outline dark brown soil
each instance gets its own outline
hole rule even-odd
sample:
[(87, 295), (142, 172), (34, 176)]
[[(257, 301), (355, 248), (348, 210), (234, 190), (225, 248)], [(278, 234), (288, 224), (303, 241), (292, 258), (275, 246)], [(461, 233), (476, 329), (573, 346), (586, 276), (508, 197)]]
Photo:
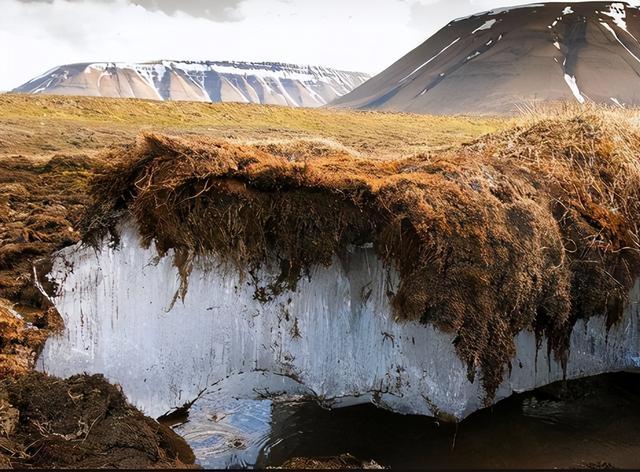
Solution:
[(60, 321), (55, 310), (38, 311), (34, 316), (45, 320), (49, 329), (39, 329), (29, 324), (23, 319), (19, 318), (11, 308), (8, 301), (0, 299), (0, 380), (10, 375), (18, 375), (29, 371), (33, 367), (37, 353), (39, 352), (52, 328)]
[(283, 469), (292, 469), (296, 470), (303, 469), (335, 470), (354, 469), (384, 469), (374, 461), (362, 461), (349, 454), (343, 454), (337, 457), (315, 458), (294, 458), (287, 461), (278, 468)]
[(84, 469), (113, 468), (139, 469), (144, 468), (182, 468), (194, 463), (194, 457), (188, 445), (170, 429), (145, 416), (128, 404), (120, 390), (109, 384), (101, 375), (87, 376), (75, 376), (65, 381), (34, 372), (20, 377), (5, 379), (0, 384), (0, 460), (8, 461), (15, 468), (80, 468)]
[(81, 154), (77, 155), (58, 155), (48, 158), (38, 159), (20, 156), (0, 157), (0, 298), (8, 299), (15, 303), (34, 308), (48, 308), (48, 304), (35, 287), (31, 275), (33, 262), (40, 258), (46, 258), (54, 251), (77, 241), (80, 237), (74, 228), (87, 200), (86, 182), (91, 172), (98, 166), (99, 160)]

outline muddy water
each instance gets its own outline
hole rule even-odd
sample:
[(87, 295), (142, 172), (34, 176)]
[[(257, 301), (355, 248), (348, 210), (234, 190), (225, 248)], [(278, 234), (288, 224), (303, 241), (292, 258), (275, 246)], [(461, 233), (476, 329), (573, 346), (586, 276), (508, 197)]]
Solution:
[(348, 452), (363, 460), (372, 459), (382, 465), (395, 468), (565, 468), (608, 464), (620, 468), (640, 468), (640, 374), (618, 373), (554, 385), (529, 393), (514, 396), (489, 409), (477, 412), (458, 425), (443, 424), (426, 417), (398, 415), (369, 406), (359, 406), (329, 411), (312, 402), (265, 400), (240, 400), (213, 393), (204, 395), (192, 408), (188, 417), (174, 427), (192, 445), (201, 465), (208, 467), (262, 467), (278, 465), (293, 457), (312, 457), (331, 456)]

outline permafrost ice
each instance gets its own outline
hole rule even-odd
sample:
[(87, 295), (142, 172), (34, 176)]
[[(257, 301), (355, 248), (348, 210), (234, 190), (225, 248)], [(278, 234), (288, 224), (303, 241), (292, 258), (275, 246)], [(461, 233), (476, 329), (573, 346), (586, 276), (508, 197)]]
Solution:
[[(268, 298), (256, 297), (257, 288), (266, 287), (278, 271), (263, 270), (260, 274), (244, 277), (209, 260), (199, 260), (189, 276), (185, 296), (181, 298), (181, 279), (171, 254), (160, 258), (154, 246), (143, 248), (137, 233), (130, 225), (123, 227), (120, 242), (113, 248), (106, 239), (100, 249), (77, 245), (60, 251), (48, 277), (58, 285), (56, 294), (48, 294), (64, 319), (65, 331), (49, 339), (39, 361), (40, 369), (64, 377), (83, 372), (104, 374), (110, 381), (120, 384), (130, 401), (151, 416), (158, 416), (191, 401), (211, 385), (233, 384), (240, 374), (254, 373), (240, 383), (240, 396), (250, 399), (284, 391), (311, 396), (330, 406), (370, 402), (401, 413), (453, 416), (459, 420), (484, 406), (485, 394), (478, 375), (474, 384), (467, 379), (467, 369), (455, 352), (451, 335), (417, 322), (397, 322), (393, 318), (389, 299), (397, 284), (397, 275), (379, 260), (372, 249), (355, 247), (329, 267), (317, 267), (299, 282), (297, 288)], [(580, 319), (573, 330), (566, 374), (567, 379), (640, 367), (640, 343), (638, 307), (640, 284), (636, 284), (625, 317), (607, 332), (605, 318)], [(517, 336), (517, 353), (494, 400), (563, 379), (563, 368), (548, 352), (545, 341), (537, 348), (535, 334), (524, 331)]]

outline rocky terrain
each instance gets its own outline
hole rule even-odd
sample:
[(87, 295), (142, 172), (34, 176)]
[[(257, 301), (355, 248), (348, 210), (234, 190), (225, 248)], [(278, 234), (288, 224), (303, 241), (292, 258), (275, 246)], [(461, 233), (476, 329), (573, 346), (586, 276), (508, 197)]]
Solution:
[(333, 106), (378, 110), (388, 110), (437, 114), (503, 114), (537, 106), (541, 103), (564, 100), (578, 103), (593, 102), (618, 107), (632, 107), (640, 104), (640, 10), (625, 3), (597, 2), (567, 3), (538, 4), (493, 10), (452, 21), (422, 44), (358, 88), (333, 102)]
[(136, 98), (159, 100), (254, 103), (300, 107), (316, 107), (321, 106), (351, 91), (369, 78), (366, 73), (348, 72), (322, 67), (278, 63), (160, 61), (147, 63), (89, 63), (65, 65), (55, 68), (15, 89), (17, 93), (94, 96), (99, 97)]

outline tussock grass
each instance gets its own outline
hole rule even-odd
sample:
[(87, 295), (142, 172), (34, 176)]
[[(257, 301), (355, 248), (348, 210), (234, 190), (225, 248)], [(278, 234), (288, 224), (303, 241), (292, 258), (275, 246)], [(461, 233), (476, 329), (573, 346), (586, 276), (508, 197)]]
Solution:
[(245, 272), (278, 257), (282, 271), (273, 291), (293, 289), (298, 278), (315, 264), (328, 264), (349, 244), (373, 243), (378, 255), (399, 272), (401, 284), (391, 299), (397, 320), (418, 320), (454, 334), (458, 354), (467, 364), (470, 379), (480, 370), (488, 399), (492, 398), (514, 353), (514, 336), (523, 329), (546, 335), (558, 358), (566, 358), (570, 330), (578, 318), (605, 314), (611, 324), (619, 319), (627, 303), (628, 293), (640, 272), (638, 228), (640, 180), (640, 135), (624, 115), (597, 109), (567, 109), (550, 116), (530, 116), (511, 129), (444, 152), (399, 159), (370, 159), (352, 155), (346, 147), (321, 145), (317, 152), (308, 142), (243, 145), (212, 139), (184, 139), (155, 134), (143, 134), (134, 145), (111, 154), (111, 166), (93, 181), (93, 202), (84, 219), (85, 240), (106, 234), (121, 218), (133, 216), (146, 242), (155, 240), (160, 251), (177, 250), (176, 262), (185, 276), (194, 257), (211, 254)]

